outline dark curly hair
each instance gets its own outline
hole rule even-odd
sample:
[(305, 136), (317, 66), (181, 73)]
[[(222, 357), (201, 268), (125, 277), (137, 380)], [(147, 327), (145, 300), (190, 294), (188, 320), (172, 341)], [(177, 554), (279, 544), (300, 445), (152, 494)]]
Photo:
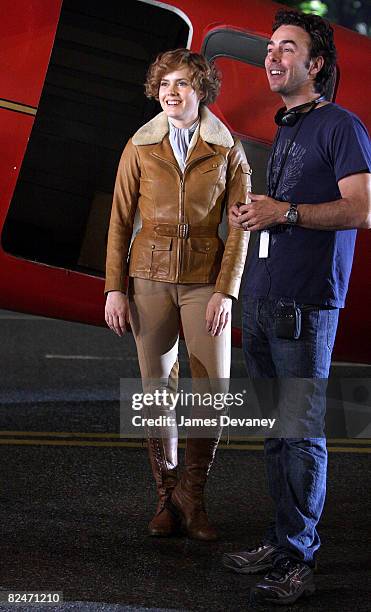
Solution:
[(333, 29), (327, 21), (317, 15), (311, 14), (306, 14), (293, 10), (280, 9), (275, 16), (275, 21), (272, 28), (274, 33), (281, 25), (292, 25), (300, 27), (308, 33), (311, 39), (309, 54), (309, 60), (321, 56), (324, 58), (324, 65), (315, 77), (314, 85), (317, 92), (323, 93), (328, 82), (333, 76), (335, 70), (337, 54), (333, 36)]
[(167, 51), (159, 54), (153, 63), (149, 67), (145, 84), (145, 92), (147, 97), (152, 97), (158, 100), (158, 96), (160, 83), (165, 74), (183, 67), (188, 67), (191, 72), (191, 82), (192, 86), (199, 95), (203, 95), (200, 104), (207, 105), (214, 102), (220, 90), (221, 80), (220, 74), (212, 62), (209, 63), (203, 55), (196, 53), (184, 48)]

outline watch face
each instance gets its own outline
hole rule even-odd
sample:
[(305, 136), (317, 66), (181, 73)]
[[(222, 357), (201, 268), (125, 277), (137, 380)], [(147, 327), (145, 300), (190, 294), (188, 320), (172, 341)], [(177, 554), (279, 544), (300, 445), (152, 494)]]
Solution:
[(298, 216), (298, 212), (296, 208), (290, 208), (288, 212), (287, 213), (287, 218), (288, 222), (294, 224), (297, 222)]

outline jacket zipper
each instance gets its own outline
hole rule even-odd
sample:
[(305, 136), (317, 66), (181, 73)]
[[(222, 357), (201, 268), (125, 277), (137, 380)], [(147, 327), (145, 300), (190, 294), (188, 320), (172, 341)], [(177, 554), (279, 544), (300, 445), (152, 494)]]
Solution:
[(181, 181), (183, 184), (183, 188), (181, 201), (180, 214), (181, 220), (180, 218), (180, 223), (185, 223), (184, 199), (184, 184), (186, 175), (190, 168), (196, 164), (200, 161), (216, 155), (216, 153), (212, 154), (208, 154), (200, 157), (193, 161), (185, 167), (183, 175), (183, 179), (182, 177)]
[[(179, 210), (178, 214), (180, 219), (179, 223), (185, 223), (184, 206), (184, 191), (185, 193), (184, 184), (184, 173), (180, 180), (180, 189)], [(178, 236), (177, 246), (178, 244), (177, 261), (177, 278), (178, 280), (181, 270), (182, 262), (182, 258), (184, 249), (181, 246), (182, 241)]]
[[(178, 221), (179, 224), (185, 223), (184, 199), (185, 189), (185, 177), (187, 172), (190, 168), (201, 160), (212, 157), (217, 153), (212, 154), (208, 154), (198, 158), (194, 160), (187, 166), (185, 166), (184, 173), (181, 173), (179, 167), (173, 163), (161, 157), (154, 153), (153, 155), (165, 163), (173, 167), (179, 176), (180, 182), (179, 198)], [(177, 241), (176, 272), (175, 282), (177, 283), (179, 280), (179, 276), (181, 271), (182, 257), (184, 249), (182, 247), (182, 240), (178, 237)]]
[[(180, 186), (178, 208), (178, 222), (181, 223), (181, 220), (179, 221), (182, 215), (182, 207), (183, 207), (182, 203), (184, 188), (184, 175), (180, 171), (179, 166), (170, 161), (163, 158), (154, 153), (153, 155), (160, 160), (174, 168), (179, 177), (180, 181)], [(174, 282), (177, 283), (179, 279), (180, 270), (181, 250), (180, 240), (178, 236), (177, 241), (176, 264), (176, 270)]]

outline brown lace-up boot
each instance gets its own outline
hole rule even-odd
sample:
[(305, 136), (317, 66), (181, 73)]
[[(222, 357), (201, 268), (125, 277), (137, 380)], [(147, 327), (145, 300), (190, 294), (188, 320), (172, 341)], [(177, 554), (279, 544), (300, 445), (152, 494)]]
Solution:
[(213, 461), (218, 442), (218, 438), (188, 438), (186, 443), (185, 462), (185, 466), (181, 477), (172, 493), (170, 503), (167, 504), (168, 508), (176, 511), (181, 519), (182, 525), (186, 530), (189, 536), (194, 539), (208, 541), (216, 540), (218, 535), (214, 527), (210, 524), (206, 513), (204, 504), (203, 493), (209, 471)]
[(151, 520), (148, 527), (150, 535), (164, 537), (173, 535), (178, 532), (180, 525), (179, 517), (168, 507), (167, 503), (171, 496), (171, 494), (177, 483), (177, 438), (148, 438), (148, 448), (152, 471), (156, 481), (158, 497), (159, 499), (155, 516)]

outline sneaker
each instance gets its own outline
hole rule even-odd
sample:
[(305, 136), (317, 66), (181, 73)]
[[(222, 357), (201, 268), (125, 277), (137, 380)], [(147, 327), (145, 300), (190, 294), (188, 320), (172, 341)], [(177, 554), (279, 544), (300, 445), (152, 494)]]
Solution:
[(289, 558), (278, 559), (271, 571), (251, 589), (250, 604), (260, 604), (271, 603), (281, 605), (291, 604), (295, 602), (302, 596), (306, 596), (312, 594), (315, 590), (313, 570), (307, 565), (299, 561), (296, 561)]
[(254, 547), (235, 553), (225, 553), (223, 556), (223, 562), (224, 566), (238, 573), (249, 574), (254, 574), (260, 572), (265, 571), (273, 566), (273, 554), (277, 548), (272, 545), (262, 543)]

